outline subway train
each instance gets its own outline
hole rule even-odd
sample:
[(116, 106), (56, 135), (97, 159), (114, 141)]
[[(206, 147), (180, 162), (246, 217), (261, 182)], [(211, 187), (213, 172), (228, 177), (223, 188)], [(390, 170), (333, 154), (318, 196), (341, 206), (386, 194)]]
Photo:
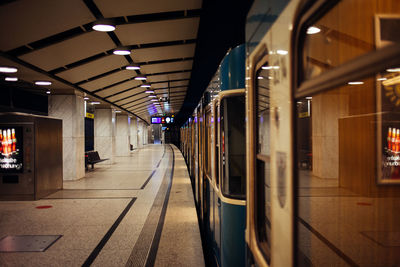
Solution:
[(224, 58), (194, 112), (181, 129), (181, 150), (186, 160), (191, 179), (207, 257), (215, 266), (400, 266), (400, 40), (398, 33), (400, 25), (400, 3), (396, 0), (284, 0), (260, 1), (256, 0), (248, 13), (246, 25), (246, 43), (230, 50)]

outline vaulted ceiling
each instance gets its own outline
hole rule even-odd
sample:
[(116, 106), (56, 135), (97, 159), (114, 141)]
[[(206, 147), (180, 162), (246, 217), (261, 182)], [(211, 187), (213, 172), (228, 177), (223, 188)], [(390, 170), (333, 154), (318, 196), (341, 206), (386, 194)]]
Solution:
[[(53, 83), (48, 87), (36, 87), (40, 90), (50, 90), (52, 95), (77, 90), (83, 92), (91, 101), (100, 100), (103, 105), (107, 105), (135, 115), (148, 122), (151, 115), (158, 113), (169, 113), (176, 114), (181, 108), (187, 92), (194, 59), (202, 4), (202, 0), (49, 0), (20, 0), (16, 1), (7, 1), (0, 6), (0, 66), (16, 66), (19, 70), (16, 74), (20, 83), (31, 84), (38, 80), (47, 80)], [(117, 26), (114, 32), (97, 32), (92, 29), (93, 22), (103, 18), (111, 19)], [(123, 56), (113, 54), (114, 49), (124, 46), (130, 50), (132, 54)], [(150, 98), (142, 84), (150, 84), (156, 98)], [(128, 70), (124, 67), (135, 64), (140, 65), (140, 70)], [(148, 80), (141, 81), (134, 78), (144, 74)], [(165, 102), (161, 101), (161, 97), (168, 97), (169, 101)]]

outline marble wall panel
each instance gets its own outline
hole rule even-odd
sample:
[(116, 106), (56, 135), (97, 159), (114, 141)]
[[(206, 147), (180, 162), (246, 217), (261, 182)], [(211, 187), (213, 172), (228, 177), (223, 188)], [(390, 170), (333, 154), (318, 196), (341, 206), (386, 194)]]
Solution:
[(84, 159), (84, 102), (82, 96), (72, 95), (53, 95), (49, 97), (49, 116), (61, 119), (63, 124), (63, 180), (76, 180), (85, 176)]
[(128, 156), (130, 153), (130, 147), (129, 134), (130, 132), (128, 120), (128, 115), (117, 115), (116, 118), (116, 156)]
[(114, 131), (115, 125), (115, 116), (114, 112), (110, 109), (95, 109), (95, 116), (94, 135), (95, 133), (94, 142), (94, 149), (99, 152), (100, 158), (108, 158), (109, 160), (102, 162), (98, 164), (115, 164), (115, 129)]

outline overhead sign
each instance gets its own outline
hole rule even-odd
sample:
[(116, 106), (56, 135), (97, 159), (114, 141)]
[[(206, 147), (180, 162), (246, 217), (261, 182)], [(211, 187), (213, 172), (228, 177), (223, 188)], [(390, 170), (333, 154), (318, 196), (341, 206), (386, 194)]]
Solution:
[(154, 117), (151, 118), (151, 123), (154, 124), (170, 124), (174, 122), (174, 117), (173, 115), (171, 116)]

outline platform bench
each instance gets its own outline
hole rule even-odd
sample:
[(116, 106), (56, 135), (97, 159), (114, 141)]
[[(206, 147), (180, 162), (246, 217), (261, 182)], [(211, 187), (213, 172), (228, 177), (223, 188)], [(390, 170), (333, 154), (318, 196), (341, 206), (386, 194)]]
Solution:
[(88, 169), (88, 165), (91, 164), (93, 170), (94, 167), (94, 164), (107, 160), (108, 160), (108, 158), (104, 159), (100, 159), (100, 157), (97, 151), (87, 151), (89, 152), (85, 152), (85, 167), (87, 171)]

